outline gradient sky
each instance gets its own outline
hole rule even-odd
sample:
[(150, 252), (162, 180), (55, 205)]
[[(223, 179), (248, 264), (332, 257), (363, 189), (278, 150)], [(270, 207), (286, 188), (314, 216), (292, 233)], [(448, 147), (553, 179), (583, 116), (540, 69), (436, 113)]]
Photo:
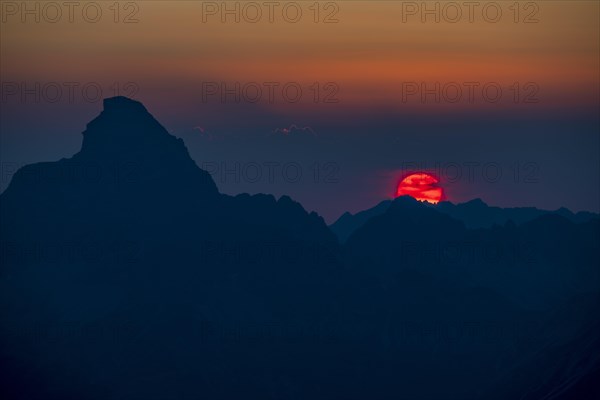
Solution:
[[(308, 209), (318, 211), (330, 222), (344, 211), (358, 211), (394, 194), (396, 181), (413, 166), (440, 173), (450, 201), (462, 201), (478, 196), (492, 205), (599, 210), (599, 50), (599, 3), (595, 1), (554, 1), (520, 2), (516, 16), (513, 1), (479, 2), (469, 22), (467, 8), (461, 7), (463, 18), (454, 23), (429, 15), (424, 23), (419, 12), (408, 15), (412, 2), (372, 1), (319, 2), (319, 23), (314, 22), (313, 2), (296, 2), (304, 13), (297, 24), (285, 21), (281, 10), (287, 2), (280, 2), (271, 24), (265, 7), (259, 23), (235, 22), (232, 15), (223, 23), (219, 15), (204, 15), (205, 1), (141, 1), (121, 4), (117, 24), (110, 2), (99, 2), (103, 14), (98, 23), (87, 22), (78, 8), (71, 23), (65, 9), (58, 23), (45, 22), (43, 11), (37, 24), (30, 15), (24, 22), (3, 0), (0, 31), (2, 96), (0, 155), (3, 165), (1, 188), (6, 188), (14, 165), (67, 157), (78, 150), (85, 125), (101, 110), (101, 102), (87, 102), (78, 88), (70, 102), (66, 90), (55, 104), (44, 98), (36, 104), (32, 96), (10, 93), (15, 83), (25, 83), (28, 87), (77, 81), (81, 86), (97, 81), (105, 97), (113, 96), (115, 85), (143, 103), (171, 133), (184, 139), (198, 165), (213, 169), (217, 183), (224, 193), (259, 192), (291, 195)], [(299, 103), (289, 103), (277, 89), (272, 103), (264, 93), (260, 102), (221, 100), (216, 96), (203, 97), (207, 81), (228, 85), (271, 82), (296, 82), (304, 91)], [(250, 182), (241, 170), (269, 162), (300, 165), (304, 175), (297, 183), (281, 177)], [(430, 87), (459, 84), (465, 96), (455, 103), (443, 99), (437, 104), (430, 95), (423, 104), (418, 94), (407, 96), (405, 91), (412, 82)], [(502, 99), (492, 104), (476, 88), (473, 102), (467, 102), (464, 82), (493, 83), (502, 88)], [(502, 8), (502, 16), (497, 23), (487, 21), (481, 9), (490, 2)], [(311, 86), (319, 82), (319, 101), (315, 103)], [(322, 99), (335, 88), (334, 103), (324, 103)], [(503, 176), (492, 182), (489, 174), (500, 169)], [(336, 23), (321, 22), (335, 10)], [(239, 172), (223, 176), (221, 166), (234, 170)], [(122, 23), (132, 11), (136, 23)], [(292, 129), (290, 135), (282, 133), (293, 124), (305, 129)], [(519, 101), (514, 101), (515, 83), (519, 83)], [(448, 7), (446, 16), (452, 19), (455, 11)], [(538, 22), (523, 23), (527, 16)], [(526, 104), (524, 97), (537, 100)], [(457, 165), (462, 176), (456, 179)]]

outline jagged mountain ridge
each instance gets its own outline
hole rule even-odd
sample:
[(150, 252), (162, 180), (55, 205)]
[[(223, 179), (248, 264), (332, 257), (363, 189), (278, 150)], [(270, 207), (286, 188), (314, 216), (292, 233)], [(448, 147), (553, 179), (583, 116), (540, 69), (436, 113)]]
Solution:
[[(190, 156), (182, 140), (169, 134), (141, 103), (124, 97), (104, 99), (104, 108), (100, 115), (87, 125), (81, 150), (71, 158), (58, 161), (27, 165), (19, 170), (2, 196), (2, 208), (11, 212), (2, 214), (4, 226), (15, 233), (27, 226), (22, 221), (34, 216), (49, 229), (58, 224), (78, 223), (91, 218), (111, 224), (122, 225), (125, 220), (145, 227), (138, 232), (142, 235), (155, 229), (152, 225), (165, 228), (174, 221), (187, 235), (196, 230), (192, 224), (209, 225), (218, 232), (220, 225), (237, 223), (234, 219), (265, 228), (270, 226), (300, 239), (329, 241), (334, 244), (335, 240), (317, 213), (309, 214), (297, 203), (285, 196), (276, 201), (273, 196), (265, 195), (250, 196), (246, 195), (232, 197), (220, 194), (210, 174), (197, 166)], [(76, 229), (85, 227), (80, 223)], [(21, 209), (28, 214), (20, 214)]]
[[(575, 224), (558, 215), (547, 215), (519, 226), (509, 225), (473, 231), (457, 220), (411, 198), (397, 198), (381, 215), (369, 217), (342, 248), (321, 218), (285, 196), (253, 195), (226, 196), (218, 193), (210, 176), (195, 165), (181, 141), (169, 135), (142, 105), (126, 98), (107, 99), (102, 114), (87, 127), (81, 152), (70, 159), (24, 167), (0, 198), (2, 257), (0, 276), (0, 365), (9, 370), (0, 377), (3, 398), (154, 399), (177, 398), (261, 398), (361, 399), (412, 398), (484, 399), (491, 388), (549, 345), (519, 327), (551, 321), (560, 334), (569, 316), (549, 318), (551, 311), (527, 309), (531, 299), (519, 296), (530, 291), (533, 299), (559, 302), (585, 288), (597, 289), (597, 223)], [(532, 267), (519, 253), (515, 262), (497, 257), (459, 260), (439, 252), (438, 245), (458, 242), (485, 248), (491, 243), (502, 249), (533, 240), (545, 255)], [(583, 323), (577, 323), (563, 341), (573, 348), (570, 354), (583, 354), (575, 339)], [(560, 298), (555, 299), (557, 281), (562, 283)], [(590, 306), (582, 300), (577, 307), (584, 311)]]
[[(490, 228), (496, 225), (504, 225), (510, 222), (520, 225), (547, 214), (555, 214), (577, 223), (585, 222), (600, 218), (598, 214), (583, 211), (574, 213), (564, 207), (553, 211), (540, 209), (533, 207), (523, 207), (503, 208), (488, 205), (480, 199), (474, 199), (468, 202), (455, 204), (446, 200), (435, 205), (427, 203), (425, 204), (464, 223), (468, 229)], [(389, 200), (384, 200), (372, 208), (353, 214), (346, 212), (329, 227), (343, 244), (349, 236), (372, 217), (384, 214), (393, 201)]]

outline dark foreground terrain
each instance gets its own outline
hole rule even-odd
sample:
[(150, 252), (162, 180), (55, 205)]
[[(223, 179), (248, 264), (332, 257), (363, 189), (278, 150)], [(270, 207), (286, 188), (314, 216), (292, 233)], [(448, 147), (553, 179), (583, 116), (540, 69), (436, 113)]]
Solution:
[(289, 198), (244, 194), (233, 197), (220, 194), (210, 175), (195, 165), (182, 141), (170, 135), (139, 103), (120, 97), (105, 100), (104, 111), (86, 127), (81, 151), (71, 158), (23, 167), (0, 198), (1, 257), (0, 282), (0, 374), (2, 399), (598, 399), (600, 371), (600, 313), (599, 222), (597, 216), (555, 212), (500, 210), (471, 211), (449, 204), (433, 207), (402, 196), (355, 222), (350, 219), (341, 231), (327, 227), (322, 218)]

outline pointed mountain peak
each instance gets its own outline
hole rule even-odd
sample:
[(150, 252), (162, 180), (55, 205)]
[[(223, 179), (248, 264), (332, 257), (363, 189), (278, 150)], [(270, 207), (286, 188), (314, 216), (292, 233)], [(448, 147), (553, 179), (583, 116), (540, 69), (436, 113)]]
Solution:
[(146, 109), (142, 103), (123, 96), (115, 96), (117, 97), (107, 98), (103, 100), (103, 111), (106, 113), (148, 113), (147, 109)]
[(424, 204), (412, 197), (407, 195), (403, 195), (395, 198), (388, 209), (388, 211), (397, 212), (401, 212), (412, 211), (423, 208)]
[(145, 152), (151, 154), (163, 153), (168, 150), (180, 153), (187, 153), (181, 141), (173, 136), (150, 114), (142, 103), (122, 96), (104, 99), (103, 103), (104, 109), (95, 119), (88, 123), (87, 128), (83, 133), (84, 138), (81, 153), (97, 157), (121, 157), (126, 158), (137, 152)]
[(482, 207), (487, 207), (488, 205), (480, 198), (476, 198), (462, 204), (465, 204), (463, 205)]
[(391, 209), (414, 209), (424, 205), (420, 201), (408, 195), (404, 195), (398, 197), (393, 200), (390, 206)]
[[(84, 179), (85, 183), (96, 190), (110, 186), (125, 186), (138, 193), (145, 191), (163, 191), (164, 195), (196, 200), (212, 199), (219, 195), (217, 187), (209, 173), (199, 168), (189, 154), (183, 140), (172, 135), (150, 114), (142, 103), (125, 97), (105, 98), (103, 111), (87, 125), (87, 129), (83, 133), (82, 149), (71, 158), (52, 163), (39, 164), (35, 167), (35, 176), (50, 176), (52, 171), (65, 169), (68, 173), (52, 172), (61, 176), (61, 181), (52, 182), (57, 187), (72, 187), (73, 181), (78, 183), (82, 180), (72, 178), (86, 176), (92, 171), (96, 179)], [(23, 182), (23, 191), (31, 183), (20, 176), (16, 181)], [(94, 186), (97, 182), (105, 186)], [(108, 188), (107, 193), (114, 189)]]
[(394, 199), (393, 203), (398, 204), (417, 204), (418, 202), (419, 201), (410, 196), (406, 195), (402, 195)]

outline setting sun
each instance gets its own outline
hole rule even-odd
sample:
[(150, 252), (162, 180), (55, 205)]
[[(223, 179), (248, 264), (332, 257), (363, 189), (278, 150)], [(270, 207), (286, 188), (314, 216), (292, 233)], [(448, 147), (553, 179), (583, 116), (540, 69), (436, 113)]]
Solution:
[(420, 201), (425, 201), (436, 204), (443, 199), (443, 189), (436, 185), (439, 183), (439, 179), (427, 173), (415, 173), (409, 175), (402, 179), (397, 188), (396, 196), (408, 195)]

